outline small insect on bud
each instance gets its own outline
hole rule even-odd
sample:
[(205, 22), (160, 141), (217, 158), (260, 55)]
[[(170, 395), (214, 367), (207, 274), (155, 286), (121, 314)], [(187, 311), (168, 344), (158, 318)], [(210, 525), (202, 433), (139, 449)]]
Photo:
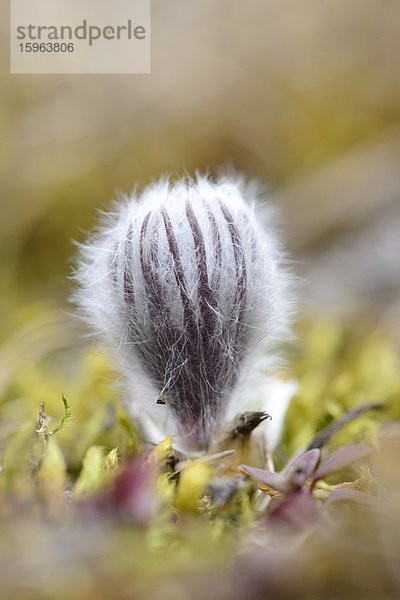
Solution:
[[(147, 187), (139, 198), (131, 197), (116, 206), (115, 214), (106, 215), (98, 233), (82, 248), (76, 276), (80, 286), (76, 299), (90, 325), (114, 353), (127, 382), (128, 405), (132, 414), (141, 424), (147, 439), (156, 443), (168, 435), (175, 434), (177, 446), (190, 451), (206, 451), (230, 418), (248, 409), (247, 399), (254, 403), (254, 392), (249, 391), (252, 372), (264, 373), (275, 357), (277, 344), (287, 337), (288, 318), (291, 310), (290, 277), (282, 265), (282, 255), (268, 210), (256, 206), (263, 201), (256, 186), (236, 177), (223, 177), (215, 182), (199, 176), (195, 180), (184, 179), (174, 183), (165, 180)], [(260, 216), (266, 221), (265, 228), (259, 225)]]

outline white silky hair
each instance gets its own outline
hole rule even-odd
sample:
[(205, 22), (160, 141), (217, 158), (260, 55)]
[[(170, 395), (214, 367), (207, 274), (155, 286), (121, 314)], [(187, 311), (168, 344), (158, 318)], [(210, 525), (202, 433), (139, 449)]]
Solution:
[[(128, 409), (142, 427), (147, 440), (156, 443), (168, 435), (175, 435), (177, 448), (195, 452), (206, 451), (230, 418), (246, 410), (263, 408), (263, 381), (266, 394), (271, 388), (266, 375), (279, 358), (278, 348), (289, 335), (289, 325), (293, 307), (292, 279), (274, 225), (274, 211), (265, 200), (262, 189), (256, 184), (236, 175), (225, 175), (215, 181), (200, 175), (172, 182), (166, 178), (148, 186), (139, 197), (132, 195), (115, 204), (115, 211), (104, 215), (98, 230), (81, 249), (75, 276), (80, 286), (74, 297), (86, 322), (116, 356), (116, 364), (124, 376)], [(280, 393), (282, 406), (287, 404), (296, 387), (282, 383), (286, 391)], [(278, 426), (265, 422), (270, 431), (271, 446), (276, 443)], [(268, 396), (268, 407), (273, 407), (273, 398)]]

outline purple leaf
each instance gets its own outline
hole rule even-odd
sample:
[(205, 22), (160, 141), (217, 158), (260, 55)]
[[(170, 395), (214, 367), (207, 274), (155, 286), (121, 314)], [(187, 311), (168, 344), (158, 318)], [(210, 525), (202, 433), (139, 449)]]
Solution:
[(82, 509), (96, 516), (119, 518), (134, 525), (145, 527), (150, 524), (155, 514), (157, 506), (157, 500), (154, 481), (155, 472), (154, 465), (143, 455), (127, 461), (108, 488), (80, 501)]
[(145, 526), (149, 524), (154, 515), (156, 507), (156, 498), (154, 486), (154, 465), (140, 457), (138, 457), (129, 461), (115, 479), (113, 483), (112, 500), (115, 509), (124, 520), (129, 521), (141, 526)]
[(240, 465), (240, 469), (246, 474), (253, 478), (257, 479), (260, 483), (265, 485), (270, 488), (282, 493), (287, 493), (288, 489), (288, 478), (280, 473), (273, 472), (269, 470), (265, 469), (256, 468), (245, 465)]
[(288, 525), (297, 529), (302, 529), (312, 524), (317, 520), (319, 513), (318, 503), (312, 495), (307, 492), (302, 491), (298, 491), (290, 494), (284, 498), (276, 501), (271, 507), (269, 514), (269, 520), (275, 523)]
[(327, 503), (328, 504), (336, 503), (337, 502), (348, 501), (367, 506), (373, 508), (378, 508), (380, 504), (378, 498), (374, 496), (361, 491), (350, 488), (336, 488), (332, 493)]
[(355, 445), (345, 446), (332, 454), (321, 464), (314, 475), (313, 482), (313, 487), (317, 481), (325, 478), (334, 472), (339, 470), (351, 463), (366, 457), (373, 452), (373, 448), (366, 444), (357, 444)]
[(303, 486), (307, 479), (314, 471), (317, 465), (320, 455), (320, 449), (312, 449), (302, 454), (293, 460), (284, 471), (290, 476), (290, 481), (294, 487), (299, 488)]
[(332, 437), (346, 425), (350, 422), (358, 418), (370, 410), (382, 410), (386, 408), (386, 404), (382, 403), (370, 402), (349, 411), (340, 418), (318, 433), (309, 445), (307, 449), (320, 448), (328, 444)]
[(256, 479), (261, 483), (284, 494), (288, 494), (300, 489), (303, 486), (307, 479), (314, 471), (319, 459), (320, 453), (319, 449), (313, 449), (302, 454), (294, 459), (282, 472), (278, 473), (273, 472), (267, 469), (254, 468), (246, 465), (241, 465), (240, 468), (248, 475)]

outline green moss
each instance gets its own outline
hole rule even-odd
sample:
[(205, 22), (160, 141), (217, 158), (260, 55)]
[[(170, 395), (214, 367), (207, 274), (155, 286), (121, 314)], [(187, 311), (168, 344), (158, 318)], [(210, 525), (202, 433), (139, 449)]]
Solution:
[[(348, 479), (350, 489), (376, 492), (388, 472), (400, 488), (398, 477), (390, 466), (367, 466), (347, 469), (317, 484), (316, 496), (324, 509), (319, 523), (305, 533), (277, 531), (269, 524), (270, 498), (253, 483), (236, 486), (238, 456), (208, 461), (196, 460), (177, 467), (171, 437), (145, 455), (146, 450), (130, 418), (119, 401), (109, 358), (91, 347), (74, 349), (72, 344), (62, 355), (35, 357), (34, 347), (43, 338), (39, 323), (45, 321), (45, 307), (39, 319), (37, 311), (26, 311), (19, 335), (4, 343), (9, 369), (0, 406), (1, 489), (0, 516), (2, 528), (1, 552), (10, 561), (21, 563), (24, 577), (12, 567), (2, 578), (5, 595), (20, 598), (160, 597), (208, 597), (230, 598), (237, 587), (238, 578), (248, 582), (251, 573), (262, 589), (269, 590), (264, 571), (276, 551), (290, 570), (307, 569), (310, 585), (322, 590), (343, 588), (333, 581), (337, 568), (359, 570), (362, 553), (359, 549), (346, 566), (334, 556), (345, 556), (349, 545), (373, 547), (379, 558), (386, 552), (373, 538), (374, 512), (344, 503), (328, 508), (330, 495)], [(345, 426), (332, 437), (327, 452), (360, 441), (377, 442), (382, 424), (400, 419), (400, 381), (395, 342), (387, 332), (363, 326), (352, 327), (326, 320), (299, 324), (299, 342), (302, 348), (288, 365), (288, 371), (299, 379), (300, 389), (289, 410), (284, 438), (274, 457), (277, 467), (309, 444), (316, 434), (355, 407), (371, 401), (387, 403), (386, 411), (368, 412)], [(388, 585), (382, 568), (376, 567), (366, 575), (378, 595)], [(278, 581), (283, 597), (293, 597), (290, 577)], [(298, 598), (306, 598), (310, 588), (299, 578), (295, 587)], [(323, 554), (330, 567), (317, 567)], [(264, 567), (255, 567), (266, 552)], [(385, 532), (393, 512), (387, 511), (388, 524), (381, 526)], [(68, 401), (63, 397), (60, 390), (68, 390)]]

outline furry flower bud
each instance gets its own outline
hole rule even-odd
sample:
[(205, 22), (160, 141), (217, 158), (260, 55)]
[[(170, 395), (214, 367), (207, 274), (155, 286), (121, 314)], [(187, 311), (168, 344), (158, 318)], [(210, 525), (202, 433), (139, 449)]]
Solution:
[(255, 206), (260, 200), (257, 187), (238, 178), (223, 177), (217, 183), (198, 176), (195, 180), (185, 179), (172, 184), (165, 180), (147, 187), (139, 198), (132, 197), (117, 205), (115, 214), (106, 215), (101, 229), (82, 250), (77, 276), (80, 286), (77, 299), (88, 322), (117, 356), (117, 361), (127, 380), (131, 413), (142, 425), (148, 438), (155, 442), (170, 434), (176, 434), (179, 446), (194, 451), (207, 449), (229, 416), (245, 410), (245, 382), (252, 370), (264, 371), (275, 356), (274, 348), (286, 335), (290, 308), (289, 277), (282, 265), (281, 250), (272, 226), (269, 222), (264, 229), (259, 226)]

